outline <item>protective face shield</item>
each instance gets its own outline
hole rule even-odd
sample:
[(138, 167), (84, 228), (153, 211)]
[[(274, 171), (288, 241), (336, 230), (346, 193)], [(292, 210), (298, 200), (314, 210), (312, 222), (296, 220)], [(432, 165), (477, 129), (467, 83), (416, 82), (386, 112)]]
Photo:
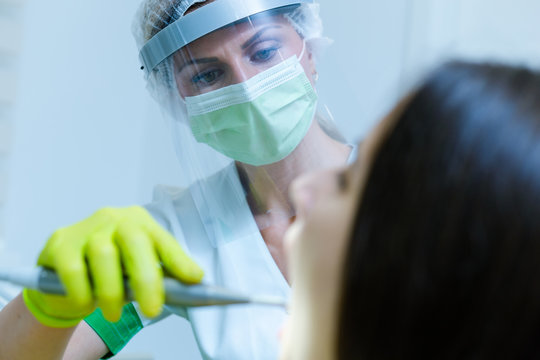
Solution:
[[(184, 183), (190, 187), (195, 204), (206, 224), (210, 236), (222, 237), (235, 224), (233, 206), (248, 205), (260, 229), (294, 216), (286, 196), (289, 183), (307, 167), (297, 165), (313, 163), (318, 144), (310, 133), (319, 134), (320, 118), (317, 114), (318, 98), (314, 87), (317, 74), (313, 54), (324, 41), (317, 6), (308, 0), (149, 0), (143, 2), (134, 25), (135, 35), (141, 48), (140, 56), (151, 93), (164, 108), (172, 126), (171, 131), (185, 178)], [(335, 137), (337, 132), (329, 121), (322, 127)]]

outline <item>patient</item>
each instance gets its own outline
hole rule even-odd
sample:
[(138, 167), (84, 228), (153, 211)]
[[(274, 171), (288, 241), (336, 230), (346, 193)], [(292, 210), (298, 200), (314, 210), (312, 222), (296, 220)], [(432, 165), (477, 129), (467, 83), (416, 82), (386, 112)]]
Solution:
[(366, 359), (540, 359), (540, 75), (522, 68), (454, 62), (445, 65), (432, 74), (417, 91), (401, 102), (362, 144), (357, 162), (345, 169), (306, 176), (293, 183), (291, 195), (297, 208), (297, 218), (286, 236), (293, 287), (291, 318), (284, 330), (282, 360)]

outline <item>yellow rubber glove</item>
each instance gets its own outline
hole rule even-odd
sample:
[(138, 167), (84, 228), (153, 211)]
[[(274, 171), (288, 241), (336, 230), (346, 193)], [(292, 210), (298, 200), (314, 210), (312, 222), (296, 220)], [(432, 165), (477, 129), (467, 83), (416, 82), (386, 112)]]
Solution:
[(67, 292), (67, 296), (47, 295), (34, 290), (25, 289), (23, 295), (28, 308), (41, 323), (53, 327), (68, 327), (76, 325), (82, 319), (94, 311), (99, 306), (108, 321), (117, 321), (121, 315), (122, 307), (125, 303), (123, 276), (127, 276), (135, 298), (145, 316), (152, 317), (159, 315), (164, 301), (163, 271), (185, 283), (199, 283), (203, 276), (203, 271), (194, 261), (189, 258), (172, 235), (158, 225), (146, 210), (137, 206), (125, 208), (105, 208), (98, 211), (88, 218), (76, 224), (57, 230), (48, 241), (38, 259), (38, 265), (53, 269), (57, 272)]

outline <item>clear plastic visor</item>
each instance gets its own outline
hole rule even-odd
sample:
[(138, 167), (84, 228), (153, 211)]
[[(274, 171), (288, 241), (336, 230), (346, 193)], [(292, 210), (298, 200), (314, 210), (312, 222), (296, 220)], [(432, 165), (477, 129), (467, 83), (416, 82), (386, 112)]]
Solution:
[(294, 56), (298, 57), (307, 75), (311, 73), (305, 69), (313, 68), (313, 64), (309, 63), (310, 56), (302, 56), (305, 52), (305, 43), (288, 20), (281, 13), (274, 11), (268, 11), (257, 15), (249, 17), (199, 38), (181, 49), (172, 55), (172, 62), (175, 84), (182, 98), (195, 96), (236, 84), (242, 83), (263, 72)]

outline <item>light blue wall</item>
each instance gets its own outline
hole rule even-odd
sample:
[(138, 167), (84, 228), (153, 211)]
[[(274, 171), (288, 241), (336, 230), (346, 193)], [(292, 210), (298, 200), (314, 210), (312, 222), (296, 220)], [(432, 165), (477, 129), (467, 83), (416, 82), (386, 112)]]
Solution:
[(340, 4), (336, 1), (321, 0), (321, 15), (325, 24), (326, 34), (335, 41), (320, 62), (319, 68), (320, 80), (318, 86), (321, 98), (333, 114), (336, 122), (347, 136), (349, 141), (357, 141), (387, 109), (394, 102), (398, 95), (398, 85), (402, 74), (402, 60), (406, 38), (404, 32), (407, 25), (408, 0), (352, 1)]
[[(28, 0), (25, 12), (25, 34), (20, 66), (20, 83), (9, 177), (9, 189), (5, 221), (7, 242), (0, 257), (2, 265), (34, 265), (39, 249), (54, 229), (82, 219), (101, 207), (144, 203), (150, 199), (152, 185), (158, 183), (174, 184), (180, 173), (161, 114), (146, 93), (130, 31), (130, 22), (138, 1), (130, 0), (64, 0), (50, 1)], [(396, 0), (350, 1), (320, 0), (327, 33), (336, 41), (319, 63), (319, 93), (332, 112), (338, 124), (353, 142), (362, 137), (416, 79), (441, 60), (457, 55), (478, 59), (504, 59), (538, 65), (540, 29), (537, 25), (540, 3), (535, 0), (498, 1), (494, 0)], [(185, 343), (173, 340), (189, 336), (189, 329), (176, 318), (142, 333), (125, 351), (151, 353), (156, 359), (169, 360), (184, 352), (186, 359), (197, 359), (192, 338)]]
[(334, 114), (337, 122), (351, 140), (359, 139), (385, 114), (394, 103), (431, 69), (445, 60), (456, 58), (478, 61), (498, 61), (528, 65), (540, 69), (540, 48), (537, 44), (540, 37), (538, 18), (540, 14), (540, 2), (535, 0), (389, 0), (340, 2), (329, 0), (320, 0), (323, 18), (329, 36), (335, 39), (334, 44), (320, 63), (320, 92), (322, 98)]
[[(33, 265), (45, 241), (54, 229), (81, 220), (97, 209), (106, 206), (120, 206), (145, 203), (151, 199), (152, 184), (159, 182), (173, 183), (178, 168), (168, 166), (175, 158), (159, 112), (148, 97), (139, 67), (136, 48), (130, 32), (131, 19), (137, 2), (132, 0), (54, 1), (27, 1), (25, 9), (25, 28), (23, 50), (21, 55), (18, 104), (16, 109), (13, 145), (10, 161), (10, 181), (5, 222), (7, 243), (0, 257), (1, 266)], [(137, 337), (126, 353), (152, 354), (155, 359), (173, 359), (176, 354), (183, 353), (189, 359), (199, 359), (189, 327), (180, 320), (171, 318)], [(169, 158), (169, 163), (159, 161), (160, 148)], [(178, 338), (188, 338), (183, 345)]]
[(24, 43), (21, 55), (18, 101), (16, 111), (8, 202), (7, 223), (7, 237), (19, 250), (24, 243), (24, 257), (16, 260), (25, 264), (33, 263), (41, 245), (53, 229), (76, 221), (90, 214), (93, 210), (106, 205), (125, 205), (144, 200), (139, 193), (141, 142), (144, 120), (140, 115), (144, 110), (144, 87), (137, 71), (137, 61), (132, 55), (136, 50), (130, 37), (128, 20), (134, 8), (130, 1), (114, 1), (116, 9), (111, 9), (111, 2), (103, 0), (89, 1), (28, 1), (26, 5)]

